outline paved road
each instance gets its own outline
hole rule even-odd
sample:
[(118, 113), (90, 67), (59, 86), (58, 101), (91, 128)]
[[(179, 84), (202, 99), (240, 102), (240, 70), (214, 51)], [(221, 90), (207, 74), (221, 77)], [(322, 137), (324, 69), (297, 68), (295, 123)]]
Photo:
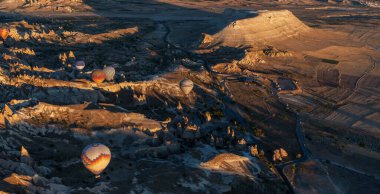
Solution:
[[(296, 111), (292, 110), (296, 113), (297, 120), (295, 129), (297, 140), (299, 144), (302, 153), (302, 157), (301, 158), (276, 165), (276, 167), (282, 178), (288, 187), (291, 192), (291, 193), (295, 193), (294, 188), (293, 186), (285, 175), (283, 171), (285, 167), (290, 165), (297, 164), (307, 161), (309, 158), (309, 154), (306, 148), (305, 144), (304, 135), (302, 131), (302, 127), (300, 114)], [(168, 27), (164, 22), (163, 24), (167, 31), (167, 32), (164, 37), (164, 41), (165, 43), (170, 45), (175, 48), (181, 50), (191, 56), (194, 54), (177, 46), (171, 43), (170, 39), (169, 38), (171, 31), (170, 27)], [(231, 110), (232, 114), (236, 114), (236, 112), (229, 106), (225, 107)], [(209, 69), (208, 65), (205, 65), (211, 75), (213, 75), (213, 72)], [(274, 92), (274, 96), (278, 97), (277, 92)], [(213, 77), (215, 82), (216, 81), (218, 80), (216, 79), (212, 76)]]
[(309, 154), (306, 148), (304, 139), (304, 135), (302, 131), (301, 117), (300, 116), (298, 112), (296, 112), (297, 118), (297, 122), (295, 130), (297, 138), (297, 140), (300, 146), (302, 154), (302, 157), (298, 159), (291, 161), (290, 161), (276, 165), (276, 167), (281, 176), (289, 188), (292, 193), (295, 193), (293, 185), (290, 182), (286, 176), (284, 172), (284, 168), (290, 165), (297, 164), (299, 164), (308, 160), (309, 158)]

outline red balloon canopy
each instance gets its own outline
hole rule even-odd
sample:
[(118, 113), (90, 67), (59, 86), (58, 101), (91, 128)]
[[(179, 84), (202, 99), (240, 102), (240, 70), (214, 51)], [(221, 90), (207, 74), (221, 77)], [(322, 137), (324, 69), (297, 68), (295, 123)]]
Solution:
[(3, 40), (6, 40), (8, 38), (9, 34), (9, 30), (5, 28), (0, 28), (0, 35)]
[(96, 69), (98, 70), (94, 70), (92, 73), (92, 80), (97, 83), (99, 84), (103, 82), (106, 78), (106, 75), (104, 71), (102, 70)]

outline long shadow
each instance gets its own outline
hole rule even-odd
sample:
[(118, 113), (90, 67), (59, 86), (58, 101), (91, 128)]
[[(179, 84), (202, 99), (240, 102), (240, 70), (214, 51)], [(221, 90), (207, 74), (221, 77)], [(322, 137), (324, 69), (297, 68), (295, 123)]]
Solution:
[[(164, 3), (153, 0), (135, 1), (127, 0), (114, 2), (110, 1), (89, 0), (85, 0), (84, 3), (93, 8), (93, 13), (99, 16), (99, 18), (71, 18), (67, 20), (62, 20), (56, 19), (55, 22), (64, 25), (65, 29), (78, 31), (90, 34), (98, 34), (121, 28), (130, 27), (142, 20), (147, 20), (155, 22), (201, 21), (208, 23), (212, 23), (218, 21), (210, 28), (204, 29), (204, 26), (200, 25), (194, 25), (195, 31), (201, 31), (209, 34), (213, 34), (220, 31), (232, 21), (238, 19), (255, 16), (255, 14), (250, 15), (245, 13), (242, 14), (237, 11), (231, 10), (226, 10), (225, 13), (217, 13), (174, 5), (168, 3)], [(212, 53), (200, 56), (198, 57), (206, 59), (209, 66), (222, 62), (228, 63), (234, 60), (238, 60), (244, 57), (244, 48), (220, 48)], [(101, 47), (105, 44), (112, 42), (112, 39), (99, 45), (93, 44), (75, 45), (75, 47)], [(54, 47), (56, 44), (43, 42), (45, 48)], [(101, 25), (88, 25), (89, 24), (95, 24), (99, 21)], [(125, 20), (130, 20), (130, 23), (124, 23)], [(32, 45), (37, 49), (40, 45)], [(201, 36), (200, 33), (195, 36)], [(65, 48), (69, 49), (70, 45)], [(87, 27), (82, 27), (87, 25), (89, 26)], [(51, 101), (46, 99), (47, 102)]]
[[(95, 15), (82, 15), (74, 10), (73, 14), (68, 14), (46, 18), (40, 15), (25, 13), (21, 11), (17, 13), (9, 13), (0, 11), (0, 20), (7, 22), (14, 22), (24, 20), (33, 23), (37, 23), (41, 22), (48, 23), (55, 23), (63, 26), (67, 30), (71, 30), (80, 26), (83, 33), (95, 34), (102, 33), (112, 30), (118, 29), (121, 26), (127, 27), (127, 24), (143, 22), (141, 20), (148, 20), (157, 22), (174, 21), (203, 21), (218, 20), (216, 28), (203, 29), (205, 33), (210, 33), (212, 34), (219, 31), (234, 20), (255, 16), (256, 14), (250, 9), (239, 9), (244, 11), (243, 12), (228, 8), (222, 13), (203, 10), (195, 8), (181, 6), (169, 3), (161, 2), (157, 0), (120, 0), (116, 1), (88, 0), (83, 0), (84, 5), (91, 7), (89, 11)], [(87, 25), (95, 22), (96, 22), (102, 25)], [(196, 28), (202, 28), (202, 26), (193, 26)], [(121, 24), (115, 26), (115, 22)]]
[[(79, 179), (75, 177), (81, 177), (81, 178), (85, 177), (84, 170), (78, 170), (75, 172), (70, 173), (71, 176), (67, 176), (69, 174), (66, 170), (62, 172), (60, 172), (63, 178), (64, 176), (64, 183), (69, 182), (66, 184), (69, 184), (71, 186), (76, 185), (78, 181), (74, 182), (70, 182), (71, 180), (75, 180)], [(52, 154), (55, 160), (66, 160), (70, 159), (70, 158), (63, 154), (59, 154), (64, 156), (65, 157), (61, 159), (59, 155), (58, 157), (58, 154)], [(69, 170), (81, 169), (84, 168), (80, 166), (80, 164), (71, 166), (68, 168), (66, 169)], [(69, 156), (74, 157), (74, 159), (77, 155), (79, 158), (80, 153), (78, 152), (81, 150), (75, 150), (75, 152), (71, 152)], [(199, 88), (195, 88), (197, 93), (200, 93), (205, 92)], [(53, 170), (56, 171), (62, 171), (61, 167), (57, 167)], [(109, 170), (111, 167), (114, 167), (115, 164), (111, 163)], [(227, 118), (229, 118), (231, 117), (230, 113), (228, 116), (227, 114)], [(49, 148), (46, 152), (50, 153), (50, 149)], [(227, 98), (230, 98), (228, 97), (224, 97), (228, 99), (226, 100), (232, 100)], [(201, 98), (197, 100), (202, 100), (203, 95)], [(249, 123), (243, 123), (246, 125)], [(42, 157), (41, 160), (44, 160)], [(76, 176), (72, 176), (73, 174)], [(87, 183), (85, 184), (89, 184), (91, 183)], [(109, 172), (108, 169), (107, 172)]]
[[(76, 56), (75, 57), (79, 60), (85, 60), (86, 64), (86, 70), (93, 68), (100, 68), (107, 62), (119, 63), (120, 64), (124, 63), (132, 58), (131, 51), (135, 50), (136, 46), (141, 40), (138, 34), (134, 34), (132, 35), (124, 35), (118, 38), (105, 40), (100, 43), (84, 43), (68, 44), (57, 42), (47, 42), (43, 38), (41, 42), (37, 42), (30, 40), (19, 42), (14, 41), (7, 47), (24, 48), (28, 48), (36, 52), (36, 56), (27, 56), (24, 54), (16, 54), (22, 61), (19, 63), (25, 63), (33, 67), (46, 67), (55, 70), (65, 67), (59, 59), (59, 54), (64, 53), (68, 54), (72, 50)], [(113, 51), (111, 55), (116, 55), (118, 54), (124, 57), (116, 57), (106, 56), (110, 50)], [(76, 60), (67, 58), (66, 64), (72, 64)]]
[[(149, 33), (153, 31), (152, 27), (162, 22), (181, 22), (202, 21), (206, 23), (212, 23), (211, 28), (206, 28), (202, 25), (191, 24), (191, 31), (200, 32), (193, 35), (197, 38), (202, 36), (201, 32), (212, 34), (218, 32), (234, 20), (249, 17), (255, 16), (255, 13), (245, 12), (241, 12), (230, 9), (226, 10), (225, 13), (216, 13), (159, 2), (155, 0), (134, 1), (130, 0), (116, 1), (85, 0), (84, 3), (92, 8), (92, 12), (99, 17), (67, 17), (50, 19), (41, 17), (33, 16), (25, 20), (30, 23), (43, 23), (54, 25), (53, 29), (59, 34), (58, 26), (64, 30), (81, 32), (88, 34), (98, 34), (120, 29), (130, 28), (136, 26), (144, 32), (131, 36), (124, 36), (120, 38), (107, 40), (99, 44), (92, 43), (67, 45), (55, 42), (44, 41), (36, 43), (32, 41), (27, 41), (19, 44), (29, 47), (39, 53), (36, 57), (26, 57), (24, 61), (28, 62), (32, 66), (44, 66), (53, 69), (61, 68), (58, 59), (58, 54), (62, 52), (67, 52), (71, 50), (79, 52), (77, 59), (85, 59), (89, 69), (102, 67), (106, 62), (122, 64), (132, 59), (136, 53), (142, 57), (146, 58), (148, 62), (143, 65), (123, 66), (122, 70), (128, 73), (132, 71), (133, 77), (129, 75), (130, 81), (145, 80), (152, 74), (156, 74), (155, 69), (165, 70), (167, 66), (161, 64), (170, 64), (176, 56), (164, 56), (168, 48), (161, 48), (154, 44), (153, 47), (160, 55), (162, 59), (152, 59), (143, 51), (136, 49), (141, 42), (150, 42), (145, 40), (144, 33)], [(235, 49), (231, 48), (237, 50), (223, 56), (229, 56), (227, 61), (242, 58), (244, 48)], [(21, 24), (18, 30), (25, 33), (32, 32)], [(114, 56), (108, 56), (111, 47)], [(14, 18), (23, 16), (18, 14)], [(198, 56), (202, 58), (208, 56)], [(162, 43), (166, 42), (162, 39)]]
[(8, 85), (0, 85), (1, 97), (1, 103), (6, 103), (12, 100), (23, 100), (31, 98), (36, 98), (39, 102), (44, 102), (55, 105), (61, 105), (82, 104), (86, 102), (99, 102), (98, 91), (96, 90), (91, 90), (69, 87), (55, 87), (47, 88), (39, 86), (35, 86), (31, 84), (23, 84), (19, 87)]
[[(223, 17), (226, 23), (231, 21), (233, 19), (244, 18), (249, 15), (253, 15), (256, 13), (240, 13), (232, 9), (228, 9), (223, 13), (218, 13), (199, 9), (180, 6), (174, 4), (166, 3), (155, 0), (142, 0), (138, 1), (132, 0), (108, 1), (107, 2), (99, 0), (84, 0), (83, 2), (88, 6), (92, 7), (92, 12), (97, 15), (111, 20), (120, 20), (124, 18), (128, 18), (131, 19), (135, 18), (142, 19), (148, 19), (159, 22), (166, 21), (206, 21), (218, 18)], [(219, 27), (224, 27), (225, 25), (220, 24)]]
[(337, 113), (350, 118), (354, 118), (355, 119), (351, 122), (347, 124), (352, 125), (359, 121), (363, 121), (363, 125), (368, 125), (375, 128), (380, 129), (380, 122), (379, 122), (375, 120), (370, 120), (366, 118), (368, 116), (377, 113), (375, 112), (379, 112), (379, 109), (372, 108), (361, 104), (356, 104), (356, 103), (354, 104), (365, 109), (370, 109), (368, 110), (374, 111), (363, 115), (359, 115), (352, 113), (354, 112), (350, 112), (340, 109), (336, 109), (336, 111)]
[(23, 186), (12, 184), (9, 183), (3, 180), (1, 180), (0, 183), (0, 190), (3, 192), (15, 193), (19, 193), (22, 194), (27, 193), (23, 187)]
[[(221, 17), (223, 14), (212, 13), (204, 11), (181, 7), (165, 3), (161, 3), (153, 0), (137, 1), (119, 1), (119, 3), (128, 3), (128, 7), (123, 7), (121, 6), (111, 14), (109, 13), (111, 9), (105, 5), (110, 1), (95, 1), (85, 0), (84, 2), (94, 8), (94, 13), (104, 18), (104, 26), (91, 27), (79, 29), (81, 31), (90, 34), (104, 33), (113, 29), (119, 29), (121, 25), (110, 25), (118, 22), (122, 22), (126, 18), (131, 18), (137, 21), (141, 18), (156, 21), (161, 21), (186, 20), (191, 19), (190, 16), (194, 15), (198, 16), (193, 20), (202, 20), (207, 21), (211, 18)], [(236, 49), (236, 54), (233, 50), (234, 55), (228, 55), (233, 57), (223, 59), (217, 58), (211, 61), (210, 65), (220, 62), (227, 62), (232, 60), (241, 58), (240, 54), (243, 49)], [(29, 89), (25, 90), (12, 86), (6, 86), (7, 88), (1, 88), (1, 91), (5, 91), (9, 89), (17, 94), (20, 91), (20, 97), (24, 91), (26, 97), (33, 97), (33, 93), (31, 93)], [(212, 34), (224, 28), (230, 21), (226, 20), (224, 22), (212, 29), (205, 29), (204, 32)], [(40, 98), (38, 99), (52, 104), (60, 104), (62, 103), (57, 103), (55, 98), (62, 94), (58, 94), (44, 98)], [(23, 88), (32, 88), (37, 90), (44, 90), (44, 88), (39, 87), (35, 88), (27, 83)], [(91, 19), (87, 21), (78, 21), (78, 23), (73, 22), (74, 25), (83, 25)], [(14, 97), (5, 96), (3, 102), (7, 102)], [(118, 15), (118, 12), (129, 12), (128, 16)], [(63, 87), (61, 88), (53, 88), (56, 90), (72, 90), (69, 88)], [(91, 91), (79, 89), (81, 93), (86, 94)], [(181, 13), (182, 15), (173, 16), (172, 13)], [(251, 107), (246, 107), (246, 109), (253, 111)], [(124, 27), (128, 26), (128, 24), (120, 24)], [(254, 113), (254, 115), (260, 116), (260, 113)], [(245, 121), (247, 126), (250, 121)], [(220, 53), (216, 53), (216, 57), (220, 55)], [(84, 103), (82, 102), (71, 102), (74, 103)], [(148, 6), (153, 6), (149, 8), (145, 8)], [(74, 29), (75, 29), (75, 26), (70, 26)], [(244, 105), (240, 104), (238, 105), (244, 107)], [(101, 45), (92, 45), (95, 46), (103, 46)], [(134, 10), (140, 10), (138, 12)], [(107, 19), (109, 22), (107, 25)], [(50, 43), (44, 43), (48, 45)], [(201, 57), (207, 57), (206, 55)], [(201, 26), (197, 28), (202, 28)]]

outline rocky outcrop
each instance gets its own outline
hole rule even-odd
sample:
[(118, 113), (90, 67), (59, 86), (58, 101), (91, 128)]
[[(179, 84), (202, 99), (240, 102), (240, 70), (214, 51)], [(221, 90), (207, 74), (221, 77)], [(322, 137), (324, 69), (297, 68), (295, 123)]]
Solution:
[(22, 0), (23, 2), (22, 8), (30, 10), (36, 10), (47, 11), (58, 12), (71, 13), (78, 7), (79, 9), (82, 5), (82, 10), (84, 6), (85, 7), (86, 7), (82, 0)]
[(257, 145), (253, 145), (255, 146), (250, 146), (250, 152), (251, 156), (256, 157), (260, 156), (259, 155), (259, 153)]
[(10, 190), (14, 192), (20, 192), (21, 188), (28, 193), (62, 193), (69, 192), (70, 188), (58, 183), (58, 184), (52, 181), (38, 175), (31, 176), (18, 174), (16, 173), (12, 173), (11, 175), (3, 179), (2, 182), (6, 183), (10, 185), (7, 190)]
[(201, 163), (201, 167), (208, 169), (215, 170), (222, 170), (227, 172), (240, 174), (245, 175), (250, 177), (254, 177), (258, 174), (259, 174), (261, 170), (260, 167), (247, 157), (240, 156), (230, 153), (223, 153), (225, 154), (220, 154), (216, 156), (207, 162)]
[(218, 64), (212, 67), (213, 71), (219, 72), (221, 73), (238, 74), (242, 72), (242, 71), (239, 66), (238, 66), (236, 61), (235, 61), (231, 63), (224, 63)]
[(273, 161), (281, 161), (288, 156), (288, 153), (282, 148), (274, 150), (273, 157), (272, 156)]
[(380, 8), (380, 1), (374, 0), (358, 0), (359, 3), (367, 6), (370, 7)]
[(272, 46), (267, 46), (267, 47), (263, 49), (263, 53), (267, 56), (273, 57), (277, 57), (292, 56), (292, 55), (293, 54), (288, 51), (284, 50), (280, 50)]
[(198, 126), (194, 125), (188, 125), (182, 134), (182, 138), (188, 141), (193, 141), (199, 139), (201, 136), (200, 131)]
[(42, 125), (52, 123), (56, 123), (65, 126), (70, 126), (75, 125), (75, 126), (89, 129), (99, 127), (111, 127), (132, 126), (144, 130), (149, 130), (153, 132), (161, 129), (160, 122), (148, 119), (142, 114), (134, 113), (114, 112), (102, 109), (96, 106), (92, 109), (89, 103), (80, 105), (70, 106), (58, 106), (40, 102), (36, 105), (31, 107), (22, 108), (13, 114), (9, 113), (3, 113), (9, 125), (16, 125), (21, 122), (28, 122), (37, 125)]
[(25, 146), (22, 146), (21, 149), (21, 153), (20, 162), (24, 163), (30, 166), (34, 165), (33, 164), (33, 160), (29, 154), (28, 150), (23, 147)]

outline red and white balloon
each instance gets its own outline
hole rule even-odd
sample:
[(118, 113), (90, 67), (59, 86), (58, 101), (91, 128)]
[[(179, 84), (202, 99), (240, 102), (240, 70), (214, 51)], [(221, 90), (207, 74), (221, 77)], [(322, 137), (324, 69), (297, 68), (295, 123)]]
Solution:
[(81, 155), (82, 161), (85, 167), (91, 172), (96, 175), (100, 175), (110, 162), (111, 158), (111, 153), (110, 149), (106, 146), (102, 144), (98, 143), (94, 143), (96, 144), (91, 144), (84, 148)]
[(99, 69), (97, 69), (93, 71), (92, 74), (92, 80), (97, 83), (99, 84), (103, 82), (106, 78), (106, 75), (104, 71)]

